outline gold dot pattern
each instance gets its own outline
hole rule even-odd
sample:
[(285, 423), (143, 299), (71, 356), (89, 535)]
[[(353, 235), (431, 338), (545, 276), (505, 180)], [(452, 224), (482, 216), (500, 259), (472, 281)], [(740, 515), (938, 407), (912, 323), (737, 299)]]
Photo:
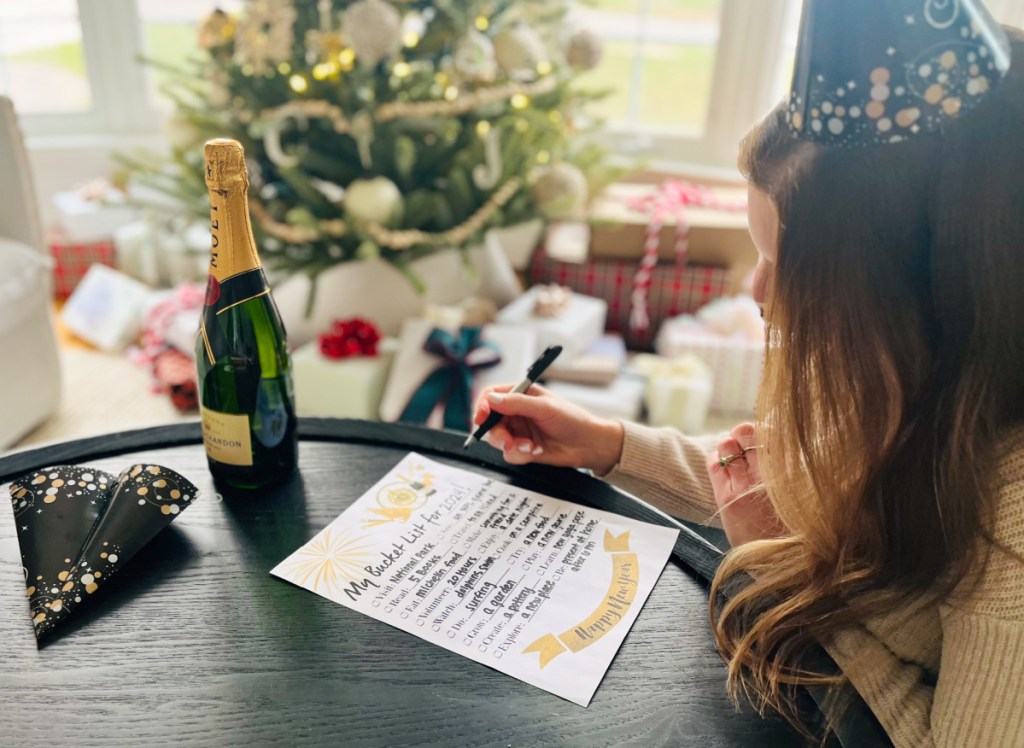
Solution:
[[(50, 632), (90, 597), (160, 529), (168, 523), (197, 497), (196, 487), (181, 475), (156, 465), (133, 465), (116, 477), (94, 469), (70, 466), (50, 467), (23, 477), (10, 484), (10, 495), (15, 516), (26, 579), (36, 579), (25, 589), (37, 638)], [(55, 540), (41, 543), (39, 538)]]
[[(1003, 30), (978, 8), (966, 3), (928, 1), (923, 9), (903, 15), (904, 23), (893, 24), (891, 17), (872, 10), (851, 7), (845, 23), (815, 22), (804, 32), (811, 37), (799, 50), (787, 114), (789, 125), (800, 137), (830, 145), (848, 146), (899, 143), (922, 132), (931, 132), (975, 107), (1005, 75), (1010, 65), (1009, 41)], [(859, 40), (856, 53), (833, 54), (838, 32)]]

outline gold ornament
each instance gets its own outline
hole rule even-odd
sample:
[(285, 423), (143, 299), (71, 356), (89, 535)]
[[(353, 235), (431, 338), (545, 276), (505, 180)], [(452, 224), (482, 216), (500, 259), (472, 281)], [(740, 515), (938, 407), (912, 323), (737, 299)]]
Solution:
[(294, 29), (297, 13), (291, 0), (249, 0), (236, 28), (235, 54), (237, 61), (244, 66), (248, 64), (256, 75), (262, 75), (277, 65), (290, 59), (294, 42)]
[(235, 22), (227, 13), (218, 9), (206, 16), (200, 24), (197, 30), (197, 46), (204, 51), (208, 51), (222, 47), (231, 41), (235, 32)]
[(603, 48), (601, 40), (596, 34), (588, 30), (580, 30), (573, 34), (570, 40), (566, 54), (566, 59), (573, 68), (584, 71), (591, 70), (599, 65), (603, 56)]
[(518, 23), (503, 30), (494, 37), (493, 44), (496, 61), (501, 70), (512, 79), (527, 81), (537, 77), (537, 65), (548, 58), (542, 39), (533, 28), (523, 23)]
[(562, 162), (543, 170), (531, 188), (531, 196), (536, 207), (542, 215), (550, 220), (557, 220), (576, 216), (585, 205), (588, 197), (588, 187), (586, 178), (578, 168), (571, 164)]
[(494, 79), (497, 69), (494, 46), (489, 38), (479, 31), (471, 29), (468, 33), (457, 42), (453, 56), (453, 68), (465, 79), (471, 81), (490, 81)]
[(397, 186), (389, 179), (381, 175), (372, 179), (356, 179), (347, 187), (344, 200), (344, 207), (346, 215), (358, 221), (379, 224), (383, 226), (392, 225), (400, 220), (404, 207), (402, 195)]
[(358, 0), (345, 10), (342, 19), (343, 29), (357, 58), (368, 65), (373, 66), (396, 53), (402, 46), (402, 19), (396, 8), (383, 0)]

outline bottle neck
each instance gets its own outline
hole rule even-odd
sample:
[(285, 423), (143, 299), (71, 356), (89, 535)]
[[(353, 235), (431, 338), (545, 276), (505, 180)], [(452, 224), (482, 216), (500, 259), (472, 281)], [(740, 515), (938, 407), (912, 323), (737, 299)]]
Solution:
[(244, 272), (261, 268), (250, 224), (247, 195), (244, 181), (240, 181), (237, 186), (221, 189), (209, 189), (211, 208), (211, 249), (209, 274), (220, 283)]

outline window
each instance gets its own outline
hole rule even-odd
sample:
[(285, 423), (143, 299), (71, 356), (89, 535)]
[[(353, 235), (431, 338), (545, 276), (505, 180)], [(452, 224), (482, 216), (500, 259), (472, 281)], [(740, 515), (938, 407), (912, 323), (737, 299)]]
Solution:
[(792, 67), (792, 47), (799, 21), (800, 0), (593, 0), (573, 13), (576, 24), (599, 35), (605, 41), (605, 54), (601, 64), (583, 79), (594, 88), (614, 88), (614, 93), (594, 110), (608, 121), (607, 143), (615, 150), (636, 157), (652, 157), (670, 168), (681, 161), (692, 166), (731, 170), (737, 141), (751, 124), (781, 96), (782, 82)]
[[(614, 93), (594, 109), (608, 121), (604, 139), (608, 146), (632, 159), (648, 157), (658, 165), (732, 170), (737, 141), (752, 123), (784, 95), (791, 74), (801, 0), (579, 0), (572, 13), (576, 26), (596, 32), (604, 41), (603, 62), (583, 78), (589, 86), (614, 88)], [(89, 136), (114, 148), (127, 136), (141, 136), (155, 142), (169, 105), (160, 94), (161, 71), (138, 64), (140, 56), (177, 65), (196, 52), (194, 27), (215, 6), (231, 12), (240, 10), (245, 0), (0, 0), (0, 90), (13, 98), (31, 141)], [(1024, 4), (1019, 0), (987, 0), (986, 4), (1002, 22), (1024, 26)]]
[(19, 112), (26, 114), (84, 112), (92, 109), (92, 94), (86, 68), (81, 28), (76, 0), (50, 0), (44, 3), (28, 3), (17, 0), (0, 0), (0, 89), (12, 98)]

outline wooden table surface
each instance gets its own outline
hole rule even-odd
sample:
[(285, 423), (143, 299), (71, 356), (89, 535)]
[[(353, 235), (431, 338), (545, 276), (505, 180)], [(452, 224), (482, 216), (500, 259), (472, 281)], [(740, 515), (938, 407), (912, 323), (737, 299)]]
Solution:
[[(0, 634), (4, 647), (0, 678), (0, 745), (139, 746), (173, 743), (230, 746), (294, 745), (682, 745), (686, 746), (799, 745), (800, 741), (782, 724), (735, 711), (724, 694), (725, 669), (714, 647), (707, 618), (707, 591), (691, 568), (677, 559), (671, 560), (588, 707), (581, 707), (270, 576), (269, 570), (342, 512), (411, 450), (534, 490), (660, 524), (677, 524), (648, 506), (576, 471), (540, 467), (516, 468), (504, 465), (495, 451), (478, 444), (463, 453), (458, 434), (362, 422), (303, 419), (300, 426), (300, 472), (289, 483), (261, 497), (217, 497), (207, 470), (198, 424), (189, 423), (62, 444), (0, 458), (0, 484), (31, 470), (55, 464), (81, 464), (115, 473), (138, 461), (176, 469), (199, 486), (202, 497), (134, 558), (41, 649), (33, 637), (12, 513), (0, 511)], [(684, 532), (675, 549), (693, 558), (714, 558), (698, 537)]]

